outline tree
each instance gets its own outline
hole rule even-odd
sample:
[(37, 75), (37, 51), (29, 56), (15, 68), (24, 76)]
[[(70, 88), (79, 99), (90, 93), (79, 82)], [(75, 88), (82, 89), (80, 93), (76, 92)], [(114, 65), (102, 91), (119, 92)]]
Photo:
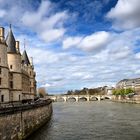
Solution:
[(113, 95), (117, 95), (115, 96), (119, 95), (124, 96), (130, 94), (128, 93), (133, 93), (135, 91), (131, 88), (126, 88), (128, 89), (121, 88), (123, 89), (114, 89), (113, 91)]
[(47, 94), (46, 89), (44, 87), (40, 87), (38, 90), (39, 97), (44, 98)]

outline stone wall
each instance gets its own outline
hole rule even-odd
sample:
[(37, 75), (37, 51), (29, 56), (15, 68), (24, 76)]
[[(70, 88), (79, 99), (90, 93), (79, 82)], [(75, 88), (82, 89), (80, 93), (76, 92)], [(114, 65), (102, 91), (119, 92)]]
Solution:
[(140, 104), (140, 95), (136, 95), (130, 98), (121, 96), (121, 95), (117, 96), (113, 96), (112, 98), (112, 101), (116, 102), (127, 103), (131, 103)]
[(44, 104), (44, 105), (32, 108), (26, 110), (26, 109), (24, 110), (11, 113), (5, 113), (4, 115), (0, 116), (0, 140), (18, 140), (25, 139), (27, 137), (41, 126), (47, 122), (50, 118), (52, 113), (52, 104), (51, 102), (48, 104)]

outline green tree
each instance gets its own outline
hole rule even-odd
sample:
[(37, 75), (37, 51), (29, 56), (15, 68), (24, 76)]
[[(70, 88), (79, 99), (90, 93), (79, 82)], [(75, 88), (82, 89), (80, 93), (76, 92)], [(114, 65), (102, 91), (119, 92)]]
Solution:
[(123, 89), (114, 89), (113, 91), (113, 95), (117, 95), (115, 96), (119, 95), (124, 96), (130, 94), (128, 93), (133, 93), (135, 91), (131, 88), (126, 88), (128, 89), (121, 88)]

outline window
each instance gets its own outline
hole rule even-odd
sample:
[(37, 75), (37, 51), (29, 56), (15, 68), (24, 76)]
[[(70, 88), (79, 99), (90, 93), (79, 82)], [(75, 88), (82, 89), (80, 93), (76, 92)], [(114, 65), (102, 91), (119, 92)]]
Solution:
[(2, 69), (0, 67), (0, 75), (2, 73)]
[(10, 88), (13, 88), (13, 81), (10, 81)]
[(10, 73), (10, 77), (12, 80), (13, 76), (13, 73)]
[(21, 99), (20, 98), (20, 94), (19, 97), (19, 102)]
[(4, 95), (1, 95), (1, 102), (4, 102)]
[(1, 84), (1, 77), (0, 79), (0, 86)]
[(10, 65), (10, 69), (14, 68), (12, 67), (14, 66)]

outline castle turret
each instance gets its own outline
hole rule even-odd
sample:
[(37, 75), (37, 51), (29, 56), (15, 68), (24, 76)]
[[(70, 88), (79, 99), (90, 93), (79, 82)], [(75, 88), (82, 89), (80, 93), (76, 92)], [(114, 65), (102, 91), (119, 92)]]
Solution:
[(20, 48), (19, 43), (21, 42), (17, 41), (16, 42), (16, 52), (20, 54)]
[(26, 51), (25, 49), (22, 56), (22, 62), (23, 64), (28, 66), (29, 64), (30, 66), (30, 62)]
[(30, 57), (30, 67), (29, 71), (30, 75), (30, 84), (31, 82), (30, 87), (30, 91), (32, 96), (33, 95), (32, 97), (36, 96), (36, 78), (35, 80), (36, 74), (34, 70), (33, 57)]
[(4, 34), (4, 28), (2, 27), (0, 27), (0, 102), (8, 102), (10, 100), (9, 93), (9, 73), (7, 57), (7, 47), (4, 37), (5, 39)]
[[(22, 89), (22, 84), (21, 67), (21, 56), (19, 50), (19, 43), (16, 43), (11, 27), (11, 25), (6, 39), (6, 42), (8, 46), (7, 50), (8, 62), (9, 67), (10, 71), (10, 89), (11, 101), (17, 101), (21, 100), (22, 96), (21, 98), (22, 91), (21, 93)], [(17, 49), (15, 48), (18, 47)]]
[(0, 40), (4, 40), (5, 36), (4, 32), (4, 28), (2, 27), (0, 27)]

